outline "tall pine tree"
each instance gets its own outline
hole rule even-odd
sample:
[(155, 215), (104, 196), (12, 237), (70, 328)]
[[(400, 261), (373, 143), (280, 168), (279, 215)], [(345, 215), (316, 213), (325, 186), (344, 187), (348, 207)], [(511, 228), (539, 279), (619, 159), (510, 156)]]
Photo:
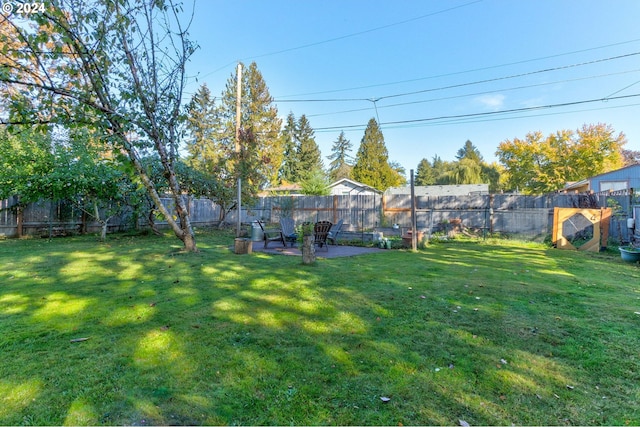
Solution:
[(296, 137), (296, 128), (297, 126), (294, 114), (290, 112), (286, 119), (285, 125), (280, 137), (283, 150), (283, 159), (278, 174), (279, 181), (282, 183), (292, 183), (297, 181), (297, 149), (298, 145)]
[(423, 186), (432, 185), (435, 183), (435, 175), (434, 170), (431, 164), (428, 159), (424, 158), (419, 162), (416, 170), (415, 185), (419, 186)]
[(320, 149), (315, 140), (314, 131), (304, 113), (298, 120), (297, 125), (296, 134), (299, 145), (298, 146), (297, 154), (298, 180), (305, 180), (314, 171), (321, 171), (323, 168)]
[(190, 135), (187, 139), (186, 146), (188, 154), (187, 163), (195, 169), (207, 173), (213, 173), (217, 168), (221, 153), (215, 146), (217, 142), (215, 133), (217, 116), (213, 98), (206, 84), (203, 84), (193, 96), (186, 108), (186, 126)]
[(334, 142), (331, 150), (332, 154), (327, 157), (330, 161), (328, 171), (329, 177), (333, 182), (344, 178), (350, 178), (353, 166), (352, 163), (352, 156), (349, 154), (353, 147), (351, 142), (345, 138), (344, 132), (341, 132), (337, 140)]
[[(243, 147), (243, 158), (255, 159), (255, 165), (245, 165), (257, 174), (253, 182), (247, 182), (253, 192), (267, 184), (276, 183), (283, 156), (283, 149), (280, 134), (281, 120), (277, 117), (278, 112), (261, 73), (254, 62), (248, 67), (243, 66), (241, 88), (241, 124), (245, 137), (252, 141), (251, 146)], [(232, 158), (235, 142), (237, 76), (235, 71), (228, 81), (221, 98), (222, 102), (218, 110), (220, 121), (219, 135), (222, 135), (221, 142), (225, 147), (228, 154), (228, 158)]]
[(356, 161), (352, 171), (352, 175), (355, 180), (373, 187), (384, 192), (387, 188), (399, 185), (399, 175), (390, 167), (388, 159), (388, 152), (385, 144), (383, 135), (375, 119), (373, 117), (369, 121), (356, 156)]
[(281, 133), (280, 139), (283, 147), (284, 157), (278, 172), (278, 176), (281, 182), (299, 183), (305, 180), (314, 171), (323, 171), (323, 166), (320, 149), (315, 140), (314, 131), (305, 115), (296, 120), (294, 114), (290, 113), (287, 118), (285, 126)]

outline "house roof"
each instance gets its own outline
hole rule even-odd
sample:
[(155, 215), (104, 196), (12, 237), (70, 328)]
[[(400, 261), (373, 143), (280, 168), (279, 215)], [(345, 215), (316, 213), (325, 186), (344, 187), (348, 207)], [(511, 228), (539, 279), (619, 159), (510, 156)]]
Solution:
[[(457, 185), (440, 185), (418, 186), (414, 186), (414, 192), (416, 196), (445, 196), (479, 194), (489, 194), (489, 184), (459, 184)], [(386, 190), (385, 194), (392, 195), (405, 195), (411, 193), (411, 186), (405, 186), (403, 187), (393, 187)]]
[(591, 189), (591, 182), (595, 179), (603, 177), (610, 174), (617, 173), (621, 171), (637, 168), (640, 168), (640, 164), (633, 164), (624, 167), (606, 172), (599, 174), (574, 182), (569, 182), (565, 184), (561, 191), (567, 191), (578, 190), (578, 191)]
[(382, 193), (381, 191), (373, 187), (353, 180), (347, 178), (343, 178), (329, 185), (329, 188), (333, 188), (339, 185), (346, 185), (354, 188), (363, 189), (360, 191), (367, 190), (377, 193)]
[(258, 194), (261, 196), (267, 196), (275, 194), (291, 194), (293, 195), (300, 194), (302, 187), (300, 184), (294, 183), (285, 184), (275, 187), (270, 187), (265, 189)]

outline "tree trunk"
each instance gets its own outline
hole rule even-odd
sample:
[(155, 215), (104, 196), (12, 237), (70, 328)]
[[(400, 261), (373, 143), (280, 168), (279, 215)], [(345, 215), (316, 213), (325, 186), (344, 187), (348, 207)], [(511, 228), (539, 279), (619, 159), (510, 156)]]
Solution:
[(302, 256), (303, 264), (311, 264), (315, 263), (316, 259), (314, 241), (314, 235), (303, 235), (302, 252)]
[(16, 208), (17, 226), (17, 237), (19, 238), (23, 237), (24, 229), (23, 225), (24, 221), (24, 208), (19, 203)]
[[(149, 196), (158, 210), (164, 217), (176, 236), (183, 242), (185, 251), (190, 252), (197, 252), (196, 240), (191, 225), (189, 215), (182, 197), (177, 179), (170, 165), (163, 161), (171, 195), (174, 201), (177, 215), (180, 219), (180, 224), (174, 219), (172, 213), (164, 206), (154, 184), (147, 173), (135, 149), (127, 140), (123, 132), (121, 140), (130, 160), (142, 182)], [(160, 151), (161, 162), (163, 152)]]

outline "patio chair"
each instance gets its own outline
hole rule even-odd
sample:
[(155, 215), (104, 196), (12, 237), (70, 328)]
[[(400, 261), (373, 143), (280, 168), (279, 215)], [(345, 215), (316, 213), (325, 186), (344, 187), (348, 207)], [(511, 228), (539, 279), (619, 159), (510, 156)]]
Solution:
[(264, 248), (267, 248), (268, 243), (271, 241), (279, 241), (286, 247), (284, 236), (281, 229), (266, 229), (261, 221), (257, 221), (257, 222), (262, 230), (263, 234)]
[(333, 224), (329, 221), (320, 221), (314, 224), (314, 244), (317, 244), (321, 249), (323, 246), (326, 246), (328, 252), (327, 236)]
[(343, 219), (341, 219), (335, 224), (333, 224), (329, 232), (327, 237), (327, 241), (332, 243), (334, 245), (338, 244), (337, 243), (337, 238), (341, 230), (343, 223)]
[(285, 242), (290, 242), (292, 248), (297, 241), (298, 237), (295, 228), (295, 219), (286, 217), (280, 219), (280, 223), (281, 229)]

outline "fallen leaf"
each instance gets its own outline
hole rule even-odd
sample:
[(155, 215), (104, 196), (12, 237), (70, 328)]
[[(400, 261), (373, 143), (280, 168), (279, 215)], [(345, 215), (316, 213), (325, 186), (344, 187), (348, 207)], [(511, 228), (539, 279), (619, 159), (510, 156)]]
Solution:
[(385, 403), (390, 401), (391, 399), (391, 398), (383, 396), (382, 396), (379, 398), (383, 401), (381, 402), (385, 402)]
[(168, 330), (170, 327), (169, 325), (165, 325), (160, 328), (160, 329), (164, 331)]

